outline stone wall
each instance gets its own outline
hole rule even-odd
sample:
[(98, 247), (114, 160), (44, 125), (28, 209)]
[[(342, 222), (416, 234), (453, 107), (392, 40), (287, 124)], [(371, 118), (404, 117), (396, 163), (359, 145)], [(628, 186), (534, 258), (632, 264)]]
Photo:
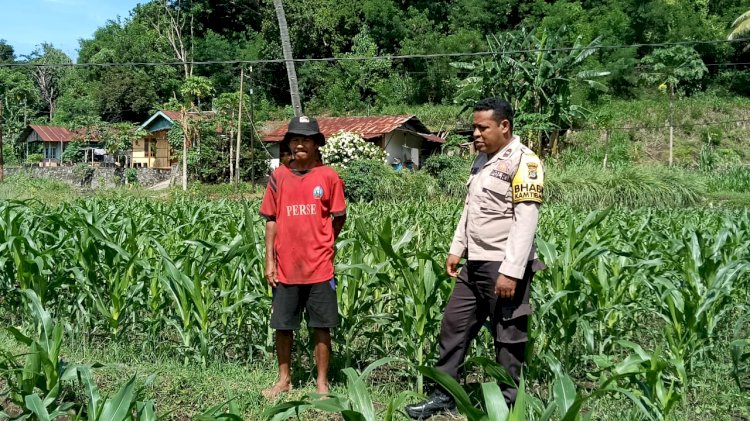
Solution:
[[(10, 176), (18, 174), (25, 174), (32, 177), (48, 178), (64, 182), (78, 188), (90, 188), (94, 189), (105, 188), (112, 188), (120, 186), (125, 183), (124, 169), (112, 167), (92, 167), (94, 171), (90, 176), (83, 180), (81, 174), (75, 171), (76, 166), (52, 167), (38, 167), (30, 166), (28, 167), (5, 168), (5, 176)], [(139, 184), (144, 187), (149, 187), (172, 178), (172, 175), (178, 170), (175, 168), (168, 170), (149, 168), (135, 168)]]

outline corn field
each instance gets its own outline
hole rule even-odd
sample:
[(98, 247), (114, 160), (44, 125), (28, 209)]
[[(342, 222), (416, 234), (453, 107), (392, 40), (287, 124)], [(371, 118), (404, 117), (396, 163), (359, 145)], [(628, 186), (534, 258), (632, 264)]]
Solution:
[[(94, 346), (114, 342), (140, 344), (144, 351), (172, 355), (189, 363), (268, 360), (273, 352), (273, 332), (269, 328), (271, 293), (263, 277), (264, 225), (255, 202), (183, 200), (164, 202), (145, 199), (114, 200), (89, 198), (51, 208), (34, 202), (2, 202), (0, 208), (0, 315), (5, 326), (29, 326), (26, 291), (32, 291), (54, 318), (64, 321), (69, 339)], [(647, 210), (611, 209), (584, 213), (561, 206), (545, 206), (537, 239), (538, 253), (548, 267), (533, 282), (531, 336), (526, 377), (543, 382), (559, 369), (578, 379), (597, 379), (617, 374), (617, 384), (641, 410), (655, 419), (665, 419), (679, 402), (681, 391), (695, 383), (694, 370), (720, 354), (738, 355), (733, 375), (740, 388), (747, 387), (747, 347), (750, 334), (750, 212), (700, 209)], [(336, 267), (341, 325), (335, 332), (334, 352), (346, 367), (362, 367), (382, 357), (394, 357), (426, 367), (435, 363), (440, 319), (453, 285), (442, 264), (461, 208), (458, 202), (351, 205), (348, 220), (337, 246)], [(471, 352), (474, 357), (493, 356), (487, 331)], [(421, 375), (404, 363), (402, 377), (421, 388)], [(717, 338), (731, 337), (732, 350), (715, 346)]]

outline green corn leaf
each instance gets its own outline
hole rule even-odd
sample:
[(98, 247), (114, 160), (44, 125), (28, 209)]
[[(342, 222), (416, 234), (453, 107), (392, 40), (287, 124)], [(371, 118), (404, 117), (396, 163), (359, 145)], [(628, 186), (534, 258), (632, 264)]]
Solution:
[(483, 368), (484, 371), (498, 382), (507, 385), (516, 387), (516, 383), (504, 367), (495, 361), (485, 357), (472, 357), (467, 360), (465, 364), (468, 365), (474, 364)]
[(488, 421), (508, 421), (509, 409), (505, 401), (505, 399), (497, 383), (493, 382), (488, 383), (483, 383), (481, 387), (483, 394), (485, 407), (486, 407), (488, 417)]
[(349, 398), (352, 404), (352, 409), (357, 411), (368, 421), (375, 421), (375, 413), (372, 401), (369, 393), (364, 383), (356, 371), (351, 368), (347, 368), (343, 370), (348, 379), (347, 385)]
[(526, 389), (525, 387), (526, 383), (522, 374), (518, 384), (516, 399), (514, 405), (510, 414), (509, 421), (525, 421), (526, 417), (527, 395)]
[(437, 369), (429, 367), (420, 366), (416, 368), (424, 375), (432, 379), (447, 391), (455, 400), (459, 411), (470, 419), (477, 419), (482, 416), (482, 412), (475, 408), (472, 404), (467, 393), (463, 389), (456, 380), (447, 374)]
[(43, 404), (41, 398), (37, 394), (27, 395), (24, 400), (27, 408), (37, 417), (38, 421), (51, 421), (51, 417), (46, 408)]
[(101, 410), (100, 407), (101, 398), (98, 387), (94, 381), (90, 371), (88, 367), (82, 367), (78, 371), (79, 380), (84, 386), (86, 393), (89, 416), (96, 419)]
[(154, 408), (154, 401), (147, 401), (145, 402), (138, 402), (137, 405), (138, 421), (157, 421), (157, 417)]
[(114, 397), (105, 402), (102, 410), (100, 420), (117, 421), (124, 421), (129, 417), (129, 413), (134, 403), (134, 388), (135, 376), (133, 376), (126, 384), (121, 387)]
[(574, 384), (570, 377), (564, 374), (558, 374), (553, 385), (554, 397), (557, 405), (559, 417), (564, 418), (575, 401), (577, 396)]

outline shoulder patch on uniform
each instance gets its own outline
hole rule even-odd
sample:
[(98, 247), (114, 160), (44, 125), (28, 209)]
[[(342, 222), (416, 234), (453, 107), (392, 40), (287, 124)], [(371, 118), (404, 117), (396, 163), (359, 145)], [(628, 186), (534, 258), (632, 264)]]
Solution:
[(532, 149), (531, 149), (527, 146), (523, 144), (521, 144), (520, 149), (523, 154), (527, 154), (532, 155), (536, 157), (536, 155), (533, 151)]
[(542, 203), (544, 189), (543, 184), (544, 172), (542, 163), (536, 155), (532, 153), (523, 153), (521, 157), (519, 165), (512, 183), (513, 199), (513, 203), (530, 202)]

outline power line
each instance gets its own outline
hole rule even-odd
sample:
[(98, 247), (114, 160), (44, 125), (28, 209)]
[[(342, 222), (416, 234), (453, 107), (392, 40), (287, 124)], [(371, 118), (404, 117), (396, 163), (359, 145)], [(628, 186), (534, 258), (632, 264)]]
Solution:
[(750, 66), (750, 62), (727, 62), (723, 63), (708, 63), (704, 65), (708, 67), (725, 66)]
[[(530, 49), (501, 51), (489, 51), (462, 53), (444, 53), (372, 56), (355, 56), (312, 58), (298, 58), (291, 60), (298, 63), (315, 62), (362, 61), (423, 59), (496, 56), (545, 52), (561, 52), (583, 50), (625, 49), (651, 47), (662, 47), (684, 45), (710, 45), (750, 41), (750, 38), (728, 40), (705, 40), (651, 43), (612, 45), (602, 45), (537, 49)], [(110, 67), (133, 66), (181, 66), (187, 64), (198, 66), (202, 65), (275, 64), (285, 63), (284, 58), (278, 59), (236, 60), (195, 61), (177, 62), (138, 62), (114, 63), (0, 63), (0, 67)]]
[[(641, 126), (619, 127), (595, 127), (575, 128), (571, 128), (572, 131), (594, 131), (617, 130), (651, 130), (668, 128), (668, 125), (661, 125), (657, 126)], [(737, 120), (716, 121), (710, 122), (698, 123), (677, 125), (673, 125), (674, 128), (687, 128), (709, 126), (739, 123), (745, 123), (750, 122), (750, 119), (739, 119)]]

